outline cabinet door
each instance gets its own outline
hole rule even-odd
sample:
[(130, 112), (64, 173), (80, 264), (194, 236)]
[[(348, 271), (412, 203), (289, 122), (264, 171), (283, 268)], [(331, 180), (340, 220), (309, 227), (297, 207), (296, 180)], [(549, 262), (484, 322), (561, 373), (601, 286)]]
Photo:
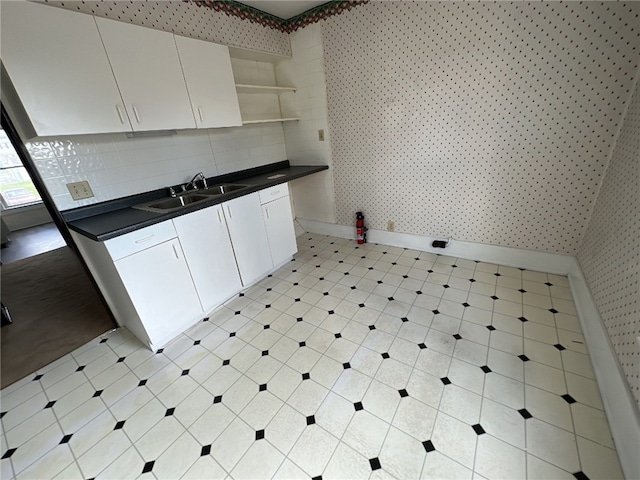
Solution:
[(228, 47), (200, 40), (179, 36), (174, 36), (179, 55), (197, 127), (202, 128), (208, 128), (238, 126), (242, 126), (239, 104), (231, 64)]
[(45, 5), (22, 1), (2, 2), (1, 28), (2, 60), (37, 134), (41, 136), (117, 132), (131, 131), (131, 127), (93, 17)]
[(134, 131), (195, 128), (195, 123), (173, 36), (171, 33), (102, 18), (96, 17), (98, 28)]
[(262, 206), (272, 260), (274, 265), (276, 266), (284, 262), (297, 252), (297, 246), (289, 195), (270, 202)]
[(258, 192), (226, 202), (223, 206), (240, 275), (244, 286), (248, 286), (263, 276), (273, 267)]
[(242, 286), (221, 204), (216, 206), (196, 211), (173, 219), (174, 224), (205, 313), (209, 312), (240, 290)]
[(167, 337), (185, 330), (203, 311), (179, 243), (178, 239), (173, 239), (116, 261), (115, 266), (152, 343), (157, 344), (168, 340)]

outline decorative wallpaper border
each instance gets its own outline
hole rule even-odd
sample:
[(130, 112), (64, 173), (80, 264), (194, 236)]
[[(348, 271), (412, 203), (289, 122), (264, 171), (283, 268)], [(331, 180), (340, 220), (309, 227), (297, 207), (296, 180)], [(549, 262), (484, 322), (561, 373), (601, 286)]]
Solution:
[(185, 2), (191, 2), (200, 7), (204, 6), (214, 10), (223, 12), (230, 16), (236, 16), (243, 20), (248, 20), (252, 23), (258, 23), (263, 26), (278, 30), (284, 33), (290, 33), (298, 30), (298, 29), (325, 19), (334, 15), (338, 15), (355, 7), (369, 2), (369, 0), (355, 0), (331, 1), (306, 11), (296, 16), (286, 20), (268, 13), (233, 0), (182, 0)]

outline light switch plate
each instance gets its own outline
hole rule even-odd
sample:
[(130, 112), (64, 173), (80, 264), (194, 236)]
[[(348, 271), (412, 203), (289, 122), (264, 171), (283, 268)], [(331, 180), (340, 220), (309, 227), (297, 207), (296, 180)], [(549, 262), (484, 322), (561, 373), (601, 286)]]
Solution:
[(88, 181), (81, 181), (79, 182), (69, 183), (66, 185), (74, 201), (75, 200), (80, 200), (93, 197), (94, 195)]

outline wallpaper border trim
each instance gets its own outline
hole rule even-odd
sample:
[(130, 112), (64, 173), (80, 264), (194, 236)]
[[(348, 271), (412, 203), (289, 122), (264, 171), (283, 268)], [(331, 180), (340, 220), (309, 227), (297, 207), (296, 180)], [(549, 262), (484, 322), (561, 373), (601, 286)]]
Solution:
[(183, 0), (183, 2), (191, 2), (200, 7), (204, 6), (212, 9), (216, 11), (221, 11), (230, 16), (236, 16), (243, 20), (247, 20), (253, 23), (258, 23), (263, 26), (278, 30), (284, 33), (291, 33), (310, 24), (323, 20), (334, 15), (338, 15), (355, 7), (369, 2), (371, 0), (338, 0), (330, 1), (308, 10), (298, 15), (288, 19), (284, 19), (234, 0)]
[[(434, 238), (425, 236), (376, 230), (368, 230), (368, 237), (370, 242), (446, 255), (515, 267), (528, 269), (568, 276), (579, 319), (595, 375), (622, 469), (626, 478), (640, 478), (640, 458), (637, 454), (637, 445), (640, 445), (640, 414), (629, 386), (581, 267), (576, 257), (572, 255), (558, 254), (454, 240), (447, 249), (435, 249), (430, 246)], [(344, 238), (355, 239), (355, 227), (307, 220), (296, 219), (307, 232)]]

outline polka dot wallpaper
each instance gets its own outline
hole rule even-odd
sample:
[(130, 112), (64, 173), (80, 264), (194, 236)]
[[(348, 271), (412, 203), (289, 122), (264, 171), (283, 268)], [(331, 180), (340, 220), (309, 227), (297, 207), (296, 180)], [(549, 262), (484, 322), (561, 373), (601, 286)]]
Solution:
[(323, 42), (338, 224), (352, 225), (357, 211), (364, 211), (369, 228), (386, 230), (388, 221), (394, 221), (396, 231), (553, 252), (575, 254), (582, 242), (640, 60), (640, 2), (386, 2), (375, 1), (323, 22)]
[(637, 402), (640, 404), (640, 353), (636, 338), (640, 336), (640, 86), (636, 84), (636, 89), (629, 107), (588, 228), (578, 258), (604, 321), (613, 344)]
[(195, 3), (186, 3), (179, 0), (166, 1), (132, 0), (109, 1), (43, 0), (48, 4), (68, 9), (166, 31), (181, 35), (213, 42), (225, 45), (257, 50), (290, 56), (291, 52), (288, 34), (242, 20), (211, 9), (198, 7)]

